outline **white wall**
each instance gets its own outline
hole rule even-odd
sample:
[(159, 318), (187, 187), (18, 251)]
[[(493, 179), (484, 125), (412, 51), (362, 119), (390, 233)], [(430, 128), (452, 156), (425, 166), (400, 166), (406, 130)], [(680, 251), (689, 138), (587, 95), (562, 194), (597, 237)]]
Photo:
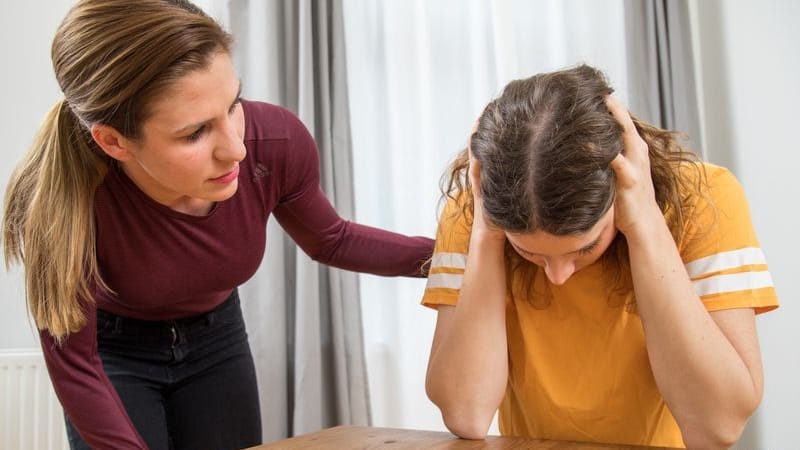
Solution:
[(706, 132), (709, 159), (732, 168), (741, 181), (748, 196), (754, 223), (769, 265), (781, 304), (780, 308), (757, 318), (765, 372), (765, 393), (763, 402), (749, 429), (748, 443), (741, 442), (740, 448), (796, 448), (800, 439), (797, 406), (800, 402), (800, 303), (800, 278), (794, 270), (800, 250), (800, 224), (798, 172), (800, 165), (800, 145), (796, 136), (800, 126), (797, 119), (800, 102), (800, 3), (794, 0), (772, 0), (759, 2), (748, 0), (697, 0), (697, 6), (706, 118)]
[[(73, 1), (69, 0), (0, 1), (0, 59), (4, 67), (0, 71), (0, 101), (4, 104), (0, 111), (0, 134), (3, 140), (3, 147), (0, 153), (0, 184), (4, 192), (7, 181), (17, 162), (26, 150), (40, 122), (48, 110), (60, 97), (60, 91), (55, 80), (49, 58), (52, 38), (58, 25)], [(38, 346), (33, 327), (26, 314), (23, 283), (19, 269), (8, 272), (0, 269), (0, 350), (7, 348), (29, 348)]]

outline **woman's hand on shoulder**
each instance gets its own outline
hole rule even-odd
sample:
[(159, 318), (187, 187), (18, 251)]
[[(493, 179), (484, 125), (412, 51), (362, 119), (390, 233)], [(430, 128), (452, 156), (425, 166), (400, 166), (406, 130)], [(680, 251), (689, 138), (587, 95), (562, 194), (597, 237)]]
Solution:
[(606, 97), (606, 104), (609, 110), (623, 129), (623, 151), (617, 155), (610, 165), (616, 177), (615, 221), (618, 229), (627, 236), (640, 230), (646, 233), (651, 219), (664, 221), (663, 215), (656, 202), (654, 188), (650, 170), (650, 163), (647, 144), (637, 131), (628, 110), (617, 98), (610, 95)]

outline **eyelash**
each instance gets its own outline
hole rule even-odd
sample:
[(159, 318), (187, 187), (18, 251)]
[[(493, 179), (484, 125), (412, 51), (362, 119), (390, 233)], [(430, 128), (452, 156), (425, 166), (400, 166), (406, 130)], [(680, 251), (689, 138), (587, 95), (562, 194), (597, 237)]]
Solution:
[(593, 252), (597, 246), (598, 244), (598, 242), (594, 242), (594, 243), (587, 247), (580, 250), (579, 253), (583, 255), (589, 254)]
[[(198, 141), (206, 131), (207, 127), (206, 125), (203, 125), (194, 132), (186, 137), (186, 140), (191, 143)], [(237, 98), (229, 109), (228, 114), (231, 115), (233, 114), (238, 106), (241, 102), (241, 97), (237, 97)]]
[(202, 136), (206, 129), (206, 125), (203, 125), (194, 132), (185, 138), (189, 142), (195, 142), (199, 140)]
[(237, 107), (241, 102), (241, 96), (237, 97), (231, 106), (229, 110), (229, 115), (232, 115), (235, 111)]

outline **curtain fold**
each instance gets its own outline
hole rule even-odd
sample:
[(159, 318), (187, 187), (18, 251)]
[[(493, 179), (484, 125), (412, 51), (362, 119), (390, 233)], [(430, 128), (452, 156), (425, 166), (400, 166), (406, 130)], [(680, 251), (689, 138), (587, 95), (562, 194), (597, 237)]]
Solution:
[(676, 130), (686, 133), (689, 147), (705, 156), (699, 105), (698, 92), (692, 48), (689, 3), (685, 0), (625, 0), (625, 20), (630, 101), (629, 107), (632, 112), (644, 120), (665, 129)]
[[(270, 219), (266, 257), (256, 275), (242, 287), (243, 307), (257, 369), (265, 442), (340, 424), (368, 425), (370, 421), (369, 399), (357, 274), (318, 265), (294, 245), (274, 221)], [(264, 2), (250, 2), (245, 0), (211, 1), (208, 11), (222, 22), (236, 38), (234, 61), (242, 78), (244, 97), (280, 104), (295, 112), (313, 135), (319, 147), (322, 186), (340, 214), (348, 220), (354, 217), (350, 128), (341, 0), (287, 0)]]

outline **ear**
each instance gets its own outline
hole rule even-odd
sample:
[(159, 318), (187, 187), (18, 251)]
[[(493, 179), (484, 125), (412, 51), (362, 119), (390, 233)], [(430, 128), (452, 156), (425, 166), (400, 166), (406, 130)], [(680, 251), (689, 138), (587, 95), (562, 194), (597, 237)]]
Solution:
[(93, 139), (104, 152), (112, 158), (123, 162), (129, 160), (133, 157), (133, 142), (124, 136), (114, 128), (108, 125), (100, 124), (95, 124), (91, 126), (91, 134)]

